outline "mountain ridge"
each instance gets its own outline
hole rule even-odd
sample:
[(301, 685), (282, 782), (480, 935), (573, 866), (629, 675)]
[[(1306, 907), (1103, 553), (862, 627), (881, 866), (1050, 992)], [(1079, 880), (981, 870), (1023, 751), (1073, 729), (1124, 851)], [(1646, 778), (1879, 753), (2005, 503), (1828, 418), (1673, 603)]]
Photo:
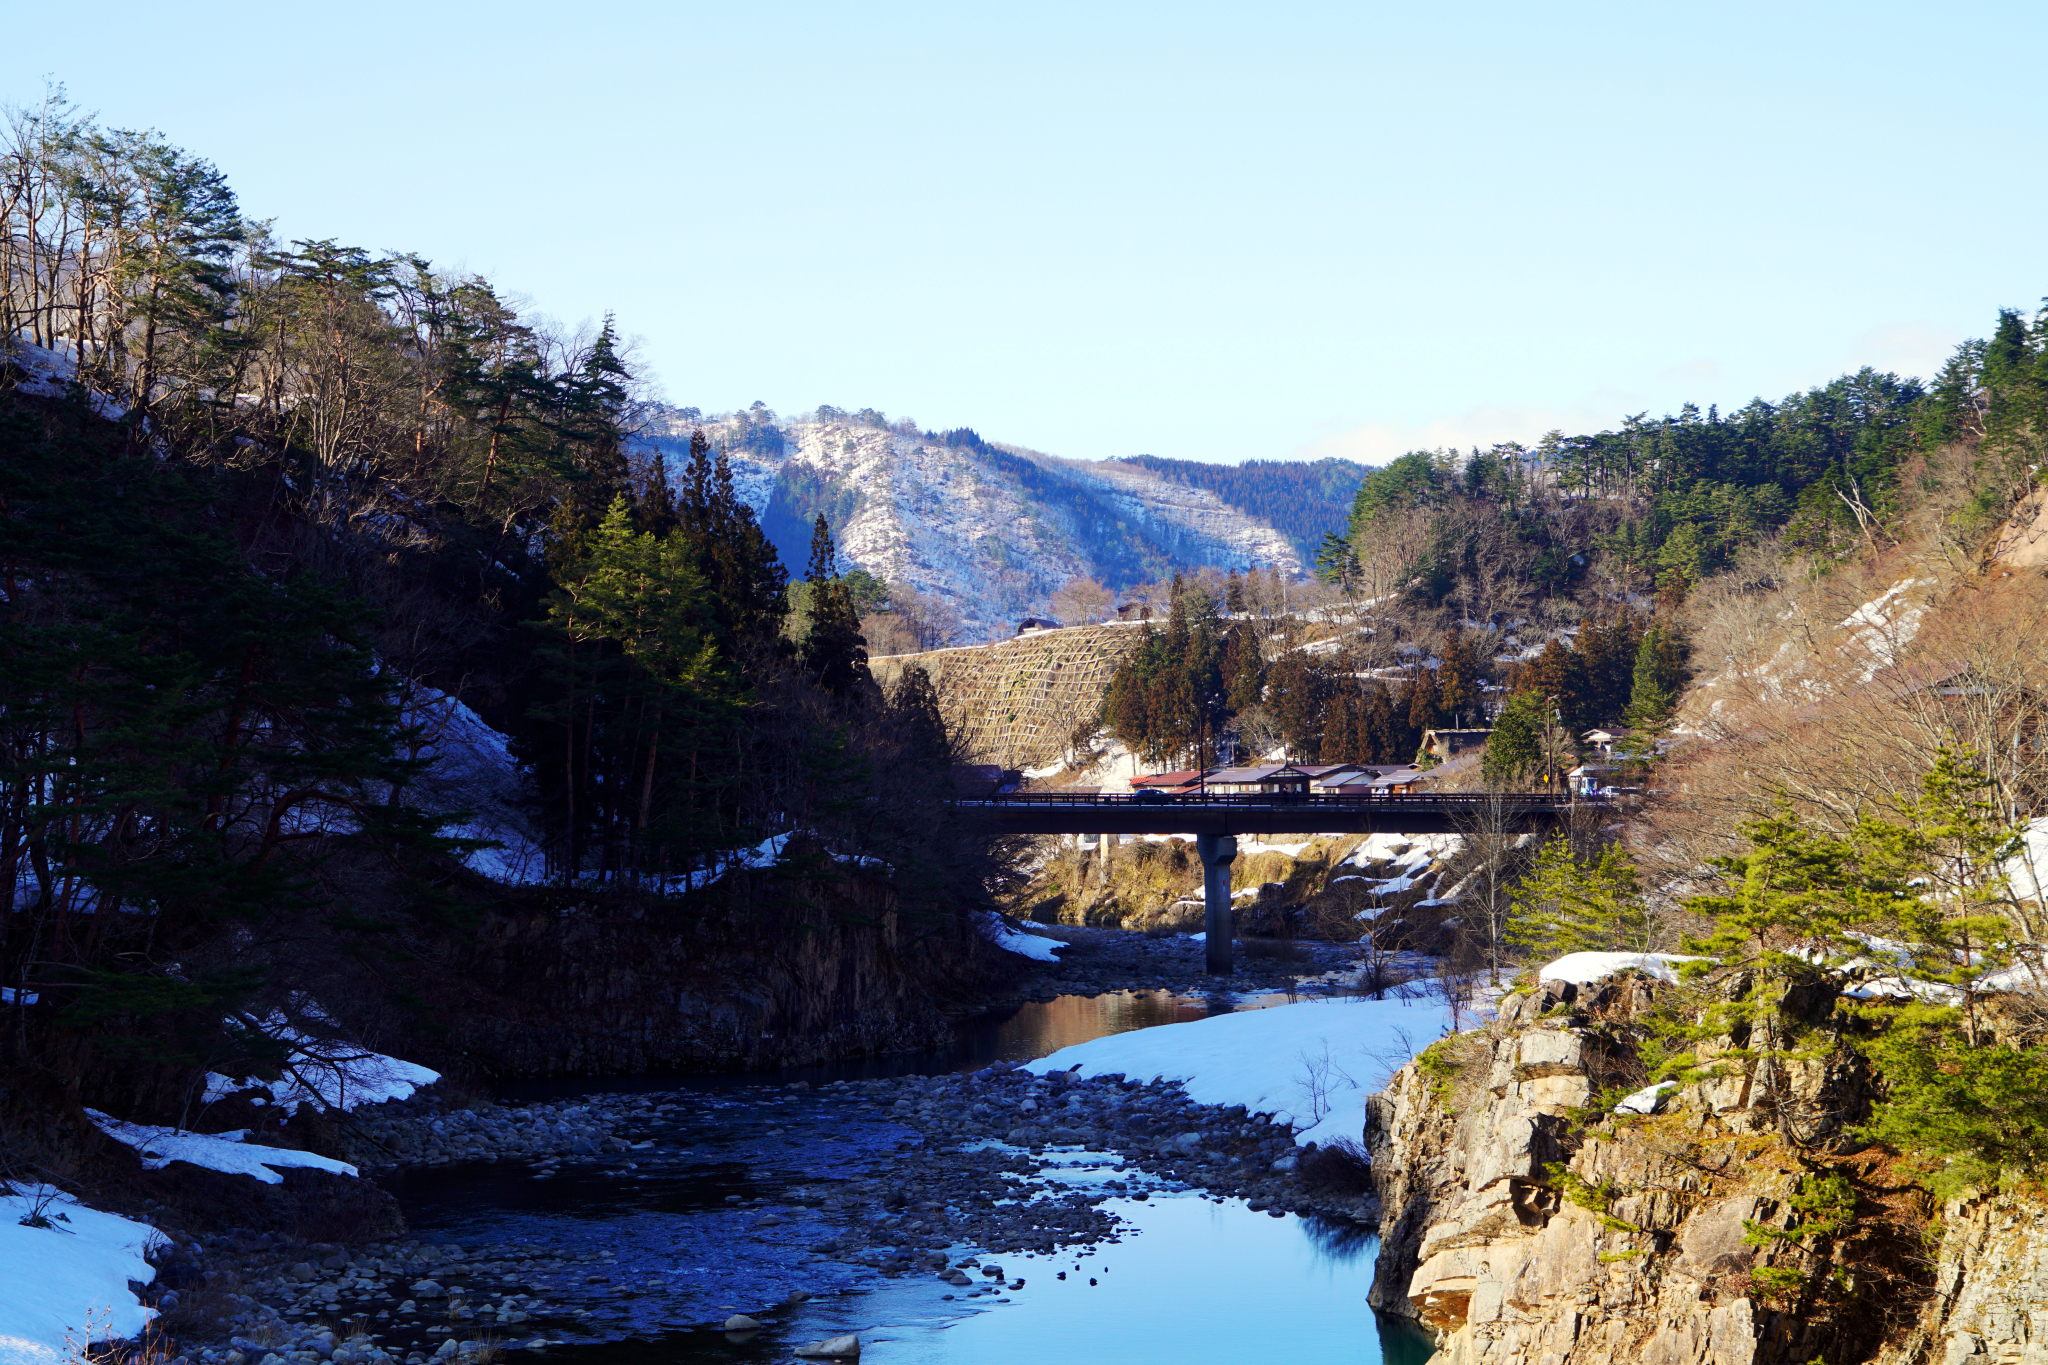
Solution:
[[(982, 437), (969, 428), (934, 433), (867, 409), (851, 415), (832, 407), (785, 419), (758, 405), (748, 412), (706, 415), (695, 409), (661, 409), (650, 425), (650, 438), (678, 468), (697, 429), (730, 459), (735, 489), (755, 512), (793, 575), (803, 572), (813, 517), (822, 511), (833, 529), (842, 564), (948, 600), (972, 636), (1003, 630), (1021, 616), (1045, 614), (1051, 595), (1073, 578), (1094, 578), (1115, 590), (1201, 566), (1240, 570), (1275, 565), (1289, 576), (1307, 571), (1328, 507), (1341, 519), (1368, 468), (1341, 461), (1256, 461), (1208, 477), (1190, 463), (1145, 456), (1099, 461), (1072, 460)], [(1318, 494), (1304, 498), (1297, 488), (1311, 479)]]

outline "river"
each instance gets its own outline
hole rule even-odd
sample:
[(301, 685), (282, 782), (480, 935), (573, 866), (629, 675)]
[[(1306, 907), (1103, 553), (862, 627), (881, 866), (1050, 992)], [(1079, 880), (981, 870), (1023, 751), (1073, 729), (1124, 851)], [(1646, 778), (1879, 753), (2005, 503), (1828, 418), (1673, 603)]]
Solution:
[[(1101, 1208), (1123, 1224), (1114, 1239), (1042, 1255), (1004, 1256), (1000, 1275), (969, 1294), (917, 1270), (864, 1274), (810, 1250), (825, 1231), (820, 1209), (833, 1190), (911, 1139), (903, 1125), (846, 1097), (846, 1088), (791, 1088), (880, 1075), (940, 1075), (1030, 1059), (1094, 1037), (1283, 1002), (1284, 998), (1126, 992), (1032, 1003), (967, 1022), (953, 1047), (933, 1054), (761, 1075), (613, 1082), (587, 1089), (661, 1094), (675, 1103), (633, 1171), (564, 1171), (538, 1179), (525, 1164), (491, 1163), (413, 1173), (389, 1182), (417, 1235), (446, 1242), (521, 1246), (599, 1259), (593, 1292), (606, 1296), (549, 1356), (581, 1365), (639, 1365), (788, 1360), (792, 1347), (854, 1330), (871, 1365), (1008, 1365), (1037, 1360), (1115, 1360), (1120, 1364), (1303, 1361), (1421, 1365), (1431, 1346), (1402, 1323), (1380, 1321), (1365, 1302), (1376, 1247), (1356, 1223), (1275, 1214), (1146, 1175), (1114, 1154), (1069, 1148), (1043, 1154), (1042, 1184), (1112, 1186)], [(732, 1312), (762, 1315), (762, 1330), (733, 1333), (703, 1326)], [(521, 1086), (505, 1099), (561, 1098), (566, 1086)]]

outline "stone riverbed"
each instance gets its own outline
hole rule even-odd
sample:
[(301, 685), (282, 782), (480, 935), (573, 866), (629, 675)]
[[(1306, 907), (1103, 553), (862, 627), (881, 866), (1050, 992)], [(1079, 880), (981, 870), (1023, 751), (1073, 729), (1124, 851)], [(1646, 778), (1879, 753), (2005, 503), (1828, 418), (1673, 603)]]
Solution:
[[(406, 1239), (351, 1246), (230, 1235), (180, 1247), (168, 1276), (213, 1331), (188, 1331), (190, 1365), (306, 1365), (319, 1361), (421, 1364), (725, 1325), (737, 1316), (768, 1325), (806, 1305), (918, 1280), (937, 1302), (1009, 1302), (1039, 1277), (1062, 1279), (1126, 1229), (1117, 1209), (1192, 1190), (1272, 1215), (1308, 1214), (1341, 1236), (1361, 1235), (1377, 1216), (1357, 1169), (1340, 1158), (1298, 1152), (1290, 1128), (1261, 1115), (1191, 1103), (1177, 1085), (1032, 1074), (1001, 1061), (969, 1073), (777, 1084), (743, 1080), (449, 1109), (427, 1098), (356, 1115), (349, 1157), (398, 1196), (414, 1232)], [(1129, 934), (1104, 949), (1144, 952)]]

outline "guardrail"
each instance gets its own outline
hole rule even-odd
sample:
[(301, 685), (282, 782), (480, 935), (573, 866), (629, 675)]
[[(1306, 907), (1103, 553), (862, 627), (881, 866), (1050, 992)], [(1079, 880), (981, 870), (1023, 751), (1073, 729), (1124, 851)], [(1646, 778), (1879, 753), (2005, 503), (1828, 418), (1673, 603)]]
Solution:
[(1547, 792), (1491, 793), (1392, 794), (1360, 797), (1322, 795), (1169, 793), (1157, 792), (1072, 795), (1055, 792), (1003, 793), (984, 798), (963, 798), (957, 804), (1087, 807), (1157, 807), (1170, 805), (1196, 807), (1265, 807), (1355, 809), (1365, 806), (1405, 805), (1435, 808), (1479, 808), (1499, 802), (1517, 806), (1611, 805), (1611, 798), (1600, 796), (1573, 796)]

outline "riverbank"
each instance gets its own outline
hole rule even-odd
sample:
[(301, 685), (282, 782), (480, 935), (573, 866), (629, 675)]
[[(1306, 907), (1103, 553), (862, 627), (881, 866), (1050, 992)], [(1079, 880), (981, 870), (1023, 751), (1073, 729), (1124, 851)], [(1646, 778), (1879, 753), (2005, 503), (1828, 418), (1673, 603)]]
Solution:
[[(1035, 967), (1009, 988), (995, 991), (989, 998), (990, 1005), (1124, 991), (1162, 990), (1185, 994), (1297, 992), (1308, 996), (1346, 991), (1356, 978), (1361, 945), (1310, 940), (1240, 939), (1234, 945), (1234, 970), (1229, 976), (1211, 976), (1206, 969), (1206, 948), (1201, 936), (1182, 933), (1147, 933), (1110, 928), (1033, 924), (1029, 930), (1064, 944), (1058, 961)], [(1389, 975), (1397, 980), (1425, 973), (1426, 961), (1413, 954), (1403, 954), (1401, 964), (1389, 966)]]
[[(438, 1200), (460, 1236), (426, 1227), (412, 1237), (353, 1246), (228, 1236), (181, 1248), (175, 1281), (190, 1286), (164, 1326), (185, 1339), (182, 1359), (214, 1365), (301, 1365), (316, 1358), (351, 1365), (413, 1365), (667, 1330), (716, 1328), (737, 1313), (763, 1323), (896, 1281), (928, 1282), (937, 1302), (1008, 1301), (1050, 1257), (1085, 1254), (1119, 1239), (1126, 1220), (1115, 1213), (1165, 1193), (1245, 1200), (1252, 1211), (1313, 1217), (1339, 1237), (1366, 1236), (1379, 1216), (1362, 1163), (1329, 1145), (1299, 1147), (1309, 1104), (1198, 1103), (1172, 1074), (1091, 1074), (999, 1063), (969, 1073), (778, 1085), (707, 1082), (673, 1089), (449, 1108), (430, 1097), (358, 1112), (345, 1130), (346, 1155), (394, 1191), (420, 1221), (436, 1221), (419, 1199)], [(570, 1245), (468, 1220), (465, 1208), (533, 1203), (573, 1217), (651, 1199), (689, 1214), (702, 1253), (670, 1255), (676, 1268), (623, 1273), (612, 1247)], [(1113, 988), (1121, 963), (1199, 964), (1199, 942), (1080, 930), (1074, 946), (1089, 949), (1076, 982)], [(1275, 1083), (1316, 1085), (1306, 1058), (1267, 1058)], [(1170, 1042), (1172, 1026), (1145, 1031)]]

